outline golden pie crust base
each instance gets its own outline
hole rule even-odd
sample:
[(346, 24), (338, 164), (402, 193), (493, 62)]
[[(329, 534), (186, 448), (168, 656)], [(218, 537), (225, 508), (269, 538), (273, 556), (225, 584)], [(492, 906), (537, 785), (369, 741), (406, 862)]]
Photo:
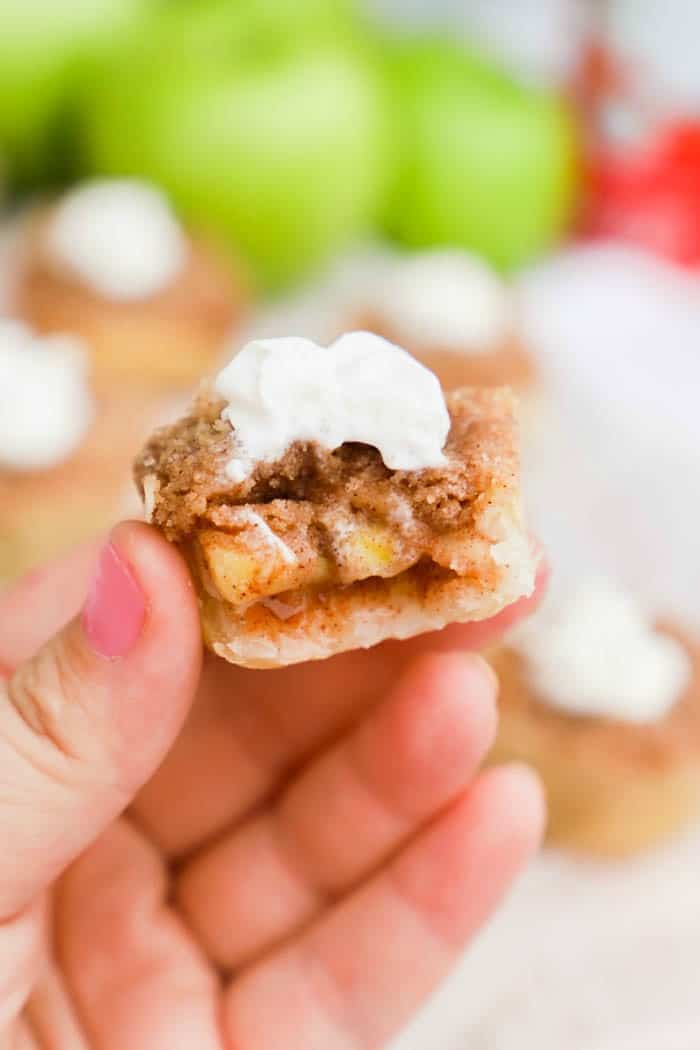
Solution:
[(29, 219), (20, 260), (20, 274), (15, 288), (13, 310), (36, 330), (43, 333), (70, 333), (82, 336), (92, 354), (93, 374), (97, 387), (110, 390), (116, 382), (142, 389), (177, 389), (194, 387), (201, 376), (217, 367), (228, 335), (245, 317), (248, 295), (243, 279), (233, 273), (231, 265), (208, 244), (191, 240), (188, 260), (182, 273), (166, 290), (143, 301), (119, 302), (101, 296), (52, 261), (45, 248), (46, 226), (51, 218), (51, 209), (43, 209)]
[(200, 600), (204, 638), (209, 648), (231, 662), (253, 667), (272, 667), (327, 657), (344, 650), (372, 646), (387, 638), (404, 638), (448, 624), (487, 618), (534, 588), (535, 560), (522, 521), (514, 398), (508, 390), (462, 390), (447, 399), (452, 422), (444, 467), (409, 472), (388, 470), (375, 448), (351, 443), (331, 453), (313, 444), (294, 444), (278, 463), (259, 464), (247, 479), (235, 485), (223, 471), (235, 449), (235, 433), (220, 419), (221, 403), (204, 396), (189, 417), (155, 435), (136, 463), (136, 477), (151, 521), (182, 549), (190, 565)]
[(649, 848), (680, 830), (700, 814), (700, 648), (674, 628), (665, 625), (664, 630), (682, 643), (692, 659), (693, 671), (690, 686), (662, 721), (641, 725), (601, 718), (581, 717), (558, 711), (534, 694), (529, 683), (524, 657), (506, 645), (487, 654), (500, 680), (500, 726), (490, 762), (521, 760), (533, 766), (542, 778), (547, 793), (549, 813), (548, 840), (555, 845), (588, 854), (612, 858), (630, 855)]

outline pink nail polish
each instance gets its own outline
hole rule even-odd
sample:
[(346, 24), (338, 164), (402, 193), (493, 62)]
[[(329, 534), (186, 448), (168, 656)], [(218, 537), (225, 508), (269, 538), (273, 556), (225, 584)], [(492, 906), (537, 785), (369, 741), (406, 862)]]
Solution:
[(84, 608), (82, 621), (85, 634), (95, 651), (100, 655), (111, 660), (125, 656), (133, 647), (141, 632), (145, 618), (146, 607), (145, 598), (129, 567), (113, 544), (109, 543), (101, 550), (94, 579)]

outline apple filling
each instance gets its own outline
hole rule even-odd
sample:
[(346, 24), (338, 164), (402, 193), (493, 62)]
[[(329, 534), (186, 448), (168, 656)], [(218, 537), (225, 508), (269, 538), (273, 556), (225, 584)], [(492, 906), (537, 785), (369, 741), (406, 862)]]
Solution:
[(345, 587), (370, 577), (388, 578), (400, 575), (427, 555), (428, 537), (419, 535), (422, 530), (413, 528), (405, 535), (391, 522), (370, 520), (363, 516), (350, 517), (335, 515), (333, 522), (311, 520), (297, 507), (300, 520), (296, 528), (280, 534), (267, 522), (266, 507), (241, 507), (235, 515), (241, 521), (238, 530), (207, 528), (197, 532), (189, 546), (212, 593), (241, 610), (258, 601), (273, 598), (307, 597), (337, 586)]

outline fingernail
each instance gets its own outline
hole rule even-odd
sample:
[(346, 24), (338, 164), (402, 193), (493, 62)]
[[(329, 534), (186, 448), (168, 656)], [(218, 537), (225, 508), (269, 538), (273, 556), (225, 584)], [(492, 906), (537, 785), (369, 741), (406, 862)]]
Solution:
[(94, 650), (100, 655), (111, 660), (125, 656), (133, 647), (141, 632), (145, 618), (146, 604), (144, 596), (129, 567), (113, 544), (109, 543), (101, 550), (96, 571), (83, 612), (83, 628), (86, 636)]

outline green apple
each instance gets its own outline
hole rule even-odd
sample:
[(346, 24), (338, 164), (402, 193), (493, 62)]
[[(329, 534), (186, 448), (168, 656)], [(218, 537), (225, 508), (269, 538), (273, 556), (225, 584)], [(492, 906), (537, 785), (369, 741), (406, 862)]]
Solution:
[(19, 178), (34, 177), (51, 163), (50, 152), (56, 127), (61, 122), (66, 104), (83, 60), (101, 48), (109, 47), (140, 18), (147, 0), (0, 0), (0, 156), (4, 157), (11, 175)]
[[(137, 54), (128, 54), (96, 88), (85, 109), (84, 142), (91, 171), (146, 176), (164, 187), (187, 216), (228, 239), (249, 260), (262, 283), (278, 286), (303, 273), (373, 223), (384, 200), (388, 159), (383, 85), (361, 44), (339, 41), (331, 18), (325, 24), (312, 14), (329, 7), (318, 0), (305, 0), (297, 7), (270, 0), (245, 0), (233, 7), (220, 1), (193, 8), (186, 3)], [(276, 9), (287, 15), (267, 32)]]
[(264, 51), (289, 42), (293, 35), (307, 42), (313, 39), (326, 38), (342, 39), (346, 34), (355, 32), (361, 24), (354, 0), (203, 0), (180, 0), (180, 11), (171, 8), (170, 14), (176, 21), (193, 13), (201, 26), (206, 22), (211, 26), (219, 21), (219, 36), (227, 37), (227, 32), (220, 32), (225, 21), (230, 28), (228, 34), (230, 42), (231, 30), (243, 40), (248, 48), (257, 47)]
[(520, 265), (550, 245), (566, 227), (577, 192), (577, 152), (573, 121), (564, 103), (547, 92), (523, 86), (479, 56), (446, 41), (396, 42), (388, 50), (387, 69), (395, 104), (394, 119), (401, 136), (400, 158), (387, 216), (388, 231), (407, 245), (453, 244), (478, 252), (503, 269)]
[(161, 5), (153, 8), (152, 17), (141, 24), (141, 32), (126, 42), (132, 61), (140, 54), (141, 61), (170, 64), (175, 61), (189, 65), (237, 59), (248, 60), (288, 49), (294, 43), (303, 47), (314, 41), (327, 40), (341, 41), (360, 32), (363, 24), (352, 0), (226, 0), (161, 0)]

